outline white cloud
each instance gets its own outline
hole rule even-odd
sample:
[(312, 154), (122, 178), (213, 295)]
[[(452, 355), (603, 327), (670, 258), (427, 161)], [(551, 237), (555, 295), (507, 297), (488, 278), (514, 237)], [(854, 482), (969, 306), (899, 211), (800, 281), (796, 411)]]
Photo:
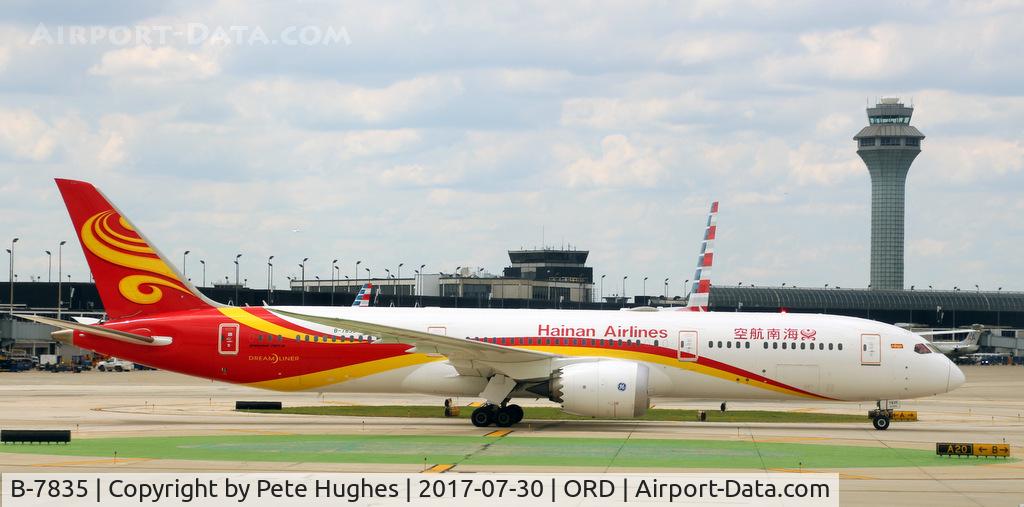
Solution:
[(311, 161), (321, 166), (334, 166), (333, 162), (353, 160), (352, 159), (387, 155), (395, 153), (421, 142), (420, 132), (414, 129), (398, 129), (394, 130), (378, 130), (331, 132), (303, 132), (293, 134), (298, 144), (294, 150), (302, 160)]
[(601, 140), (601, 154), (598, 158), (584, 157), (570, 163), (563, 173), (568, 186), (572, 188), (579, 187), (652, 187), (665, 177), (665, 169), (651, 149), (637, 149), (624, 135), (609, 135)]
[(932, 238), (918, 238), (909, 240), (907, 246), (907, 251), (908, 257), (936, 257), (943, 258), (951, 253), (950, 242)]
[(378, 176), (380, 183), (390, 186), (426, 186), (447, 185), (453, 183), (459, 179), (459, 175), (448, 170), (425, 166), (418, 164), (405, 164), (392, 167), (381, 172)]
[(826, 134), (847, 134), (851, 132), (855, 132), (859, 129), (855, 125), (853, 117), (849, 114), (837, 113), (830, 113), (823, 117), (818, 121), (816, 126), (818, 132)]
[(0, 153), (5, 153), (14, 159), (38, 162), (49, 159), (53, 155), (58, 143), (58, 136), (54, 129), (30, 110), (22, 109), (8, 110), (0, 109)]
[(398, 81), (384, 87), (376, 88), (359, 87), (335, 81), (314, 81), (282, 78), (255, 82), (245, 86), (236, 94), (229, 98), (239, 112), (245, 116), (277, 119), (284, 117), (302, 118), (314, 122), (358, 122), (377, 124), (397, 119), (407, 115), (439, 109), (449, 101), (463, 92), (462, 80), (455, 76), (429, 75)]
[(140, 45), (129, 48), (111, 50), (102, 55), (100, 62), (90, 68), (89, 72), (94, 75), (108, 77), (135, 83), (166, 83), (208, 79), (220, 73), (221, 69), (218, 60), (218, 50), (208, 46), (206, 50), (193, 52), (180, 50), (169, 46), (152, 47)]
[(618, 129), (636, 127), (650, 127), (654, 123), (665, 121), (675, 121), (679, 118), (698, 116), (713, 113), (719, 109), (719, 104), (708, 100), (696, 91), (690, 90), (674, 96), (643, 98), (620, 98), (604, 97), (567, 99), (562, 106), (561, 124), (570, 127), (587, 127), (605, 129)]
[(1021, 172), (1024, 167), (1024, 144), (1019, 140), (1010, 140), (969, 136), (956, 136), (924, 143), (922, 147), (922, 152), (915, 161), (915, 166), (920, 166), (934, 176), (928, 180), (944, 185), (951, 183), (967, 183), (996, 180), (1009, 174)]
[(1017, 95), (1003, 96), (958, 93), (948, 90), (926, 89), (915, 93), (911, 98), (915, 106), (913, 121), (922, 128), (927, 137), (929, 127), (939, 126), (955, 128), (983, 123), (994, 126), (998, 125), (1011, 128), (1019, 125), (1020, 118), (1024, 116), (1024, 96)]
[(669, 37), (658, 56), (658, 61), (686, 65), (692, 65), (725, 60), (757, 51), (760, 44), (758, 38), (751, 34), (743, 33), (692, 32), (688, 31), (675, 34)]
[[(964, 284), (949, 266), (965, 266), (972, 256), (987, 264), (970, 274), (982, 284), (1024, 279), (1024, 264), (1011, 253), (1020, 249), (1023, 116), (1024, 112), (1024, 34), (1019, 3), (906, 4), (885, 14), (858, 6), (711, 1), (667, 7), (661, 4), (570, 4), (557, 9), (521, 5), (443, 9), (415, 2), (398, 7), (338, 6), (321, 2), (249, 4), (220, 1), (176, 3), (117, 15), (119, 22), (146, 25), (260, 26), (272, 36), (287, 22), (348, 27), (351, 46), (289, 48), (239, 44), (217, 49), (186, 44), (145, 48), (22, 44), (38, 23), (66, 24), (66, 13), (34, 8), (32, 20), (7, 19), (0, 28), (0, 228), (22, 236), (28, 253), (52, 246), (51, 231), (71, 232), (48, 175), (92, 179), (139, 220), (164, 250), (200, 250), (222, 280), (235, 253), (245, 251), (242, 276), (262, 281), (260, 256), (277, 255), (294, 272), (297, 259), (311, 255), (322, 277), (335, 257), (364, 258), (366, 244), (383, 245), (371, 255), (374, 269), (419, 257), (437, 270), (471, 262), (498, 271), (505, 261), (504, 248), (538, 245), (541, 234), (592, 249), (591, 266), (612, 278), (630, 274), (630, 293), (639, 290), (639, 264), (653, 280), (691, 270), (678, 259), (697, 247), (707, 200), (723, 198), (722, 278), (761, 283), (866, 285), (871, 184), (851, 138), (864, 123), (864, 98), (897, 93), (916, 104), (914, 123), (928, 136), (908, 181), (908, 277)], [(943, 256), (926, 254), (937, 247), (917, 238), (941, 238), (949, 244)], [(994, 240), (993, 248), (963, 252), (956, 246)], [(152, 189), (175, 188), (177, 197), (153, 201)], [(85, 278), (83, 259), (66, 259), (78, 280)], [(639, 251), (622, 246), (652, 242), (664, 247)], [(976, 211), (966, 215), (950, 202), (970, 202)], [(969, 236), (945, 238), (946, 230), (970, 230)], [(458, 234), (459, 241), (438, 241), (438, 232)], [(665, 223), (678, 224), (677, 234), (666, 234)], [(343, 226), (322, 217), (346, 216)], [(288, 231), (302, 227), (303, 242)], [(94, 20), (112, 14), (93, 10)]]
[(568, 71), (560, 69), (526, 68), (507, 68), (495, 71), (495, 78), (502, 87), (510, 91), (525, 92), (540, 92), (551, 93), (556, 91), (572, 79), (573, 75)]
[(863, 163), (848, 147), (842, 148), (810, 143), (803, 143), (796, 149), (789, 152), (790, 173), (797, 183), (803, 185), (811, 184), (829, 186), (837, 184), (852, 176), (867, 172)]

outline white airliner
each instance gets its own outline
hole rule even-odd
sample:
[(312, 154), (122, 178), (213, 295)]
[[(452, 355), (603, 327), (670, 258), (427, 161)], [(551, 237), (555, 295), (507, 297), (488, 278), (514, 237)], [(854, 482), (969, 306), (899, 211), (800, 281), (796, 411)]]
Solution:
[[(207, 299), (188, 282), (91, 183), (57, 180), (110, 319), (100, 323), (77, 323), (27, 315), (22, 317), (64, 328), (53, 337), (101, 353), (184, 374), (267, 389), (316, 392), (421, 393), (482, 398), (486, 403), (471, 414), (473, 424), (510, 426), (523, 419), (523, 409), (510, 401), (525, 398), (554, 400), (568, 413), (599, 418), (629, 418), (643, 415), (654, 398), (700, 398), (716, 400), (885, 401), (929, 396), (950, 391), (965, 382), (962, 372), (923, 338), (898, 327), (858, 318), (790, 313), (722, 313), (698, 311), (616, 311), (323, 307), (229, 307)], [(882, 403), (871, 414), (876, 429), (888, 429), (892, 411)]]
[(968, 331), (968, 335), (962, 341), (932, 341), (932, 345), (943, 354), (953, 357), (957, 357), (974, 353), (978, 351), (980, 346), (979, 341), (983, 333), (988, 332), (983, 326), (975, 325), (970, 330), (955, 330), (924, 332), (916, 333), (922, 336), (931, 336), (948, 335), (960, 333)]

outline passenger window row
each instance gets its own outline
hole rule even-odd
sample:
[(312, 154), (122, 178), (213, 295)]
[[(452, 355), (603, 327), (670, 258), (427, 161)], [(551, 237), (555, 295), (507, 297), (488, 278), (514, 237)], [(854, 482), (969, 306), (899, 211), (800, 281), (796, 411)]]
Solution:
[[(361, 335), (336, 336), (328, 335), (295, 335), (295, 341), (321, 343), (344, 343), (367, 342), (372, 342), (373, 338)], [(283, 342), (283, 335), (270, 335), (256, 334), (256, 342), (260, 343)]]
[[(558, 345), (589, 346), (594, 347), (606, 345), (621, 347), (639, 346), (644, 344), (641, 340), (623, 339), (600, 340), (593, 338), (535, 338), (531, 337), (527, 338), (501, 337), (469, 337), (470, 340), (503, 345)], [(655, 339), (652, 343), (655, 347), (659, 346), (659, 340)]]
[[(762, 347), (766, 350), (770, 349), (775, 350), (779, 349), (786, 350), (816, 350), (835, 350), (842, 351), (843, 347), (842, 343), (806, 342), (800, 342), (798, 348), (798, 343), (794, 342), (764, 341)], [(737, 349), (751, 349), (750, 341), (740, 342), (734, 342), (730, 340), (724, 341), (721, 340), (717, 341), (708, 341), (706, 346), (710, 349), (716, 348)]]

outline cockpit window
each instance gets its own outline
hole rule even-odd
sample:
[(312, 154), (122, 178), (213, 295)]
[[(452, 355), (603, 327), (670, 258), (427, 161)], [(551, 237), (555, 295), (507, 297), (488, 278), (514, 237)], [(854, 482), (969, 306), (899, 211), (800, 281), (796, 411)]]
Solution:
[(914, 346), (914, 351), (919, 354), (928, 354), (932, 353), (932, 351), (926, 344), (922, 343), (919, 343)]

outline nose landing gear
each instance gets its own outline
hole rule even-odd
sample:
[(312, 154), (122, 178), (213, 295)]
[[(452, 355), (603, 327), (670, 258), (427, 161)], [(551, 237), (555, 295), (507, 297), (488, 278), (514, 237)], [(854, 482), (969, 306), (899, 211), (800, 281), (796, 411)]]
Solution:
[(513, 404), (503, 404), (501, 406), (490, 404), (486, 404), (479, 407), (474, 410), (471, 415), (471, 422), (478, 427), (486, 427), (493, 424), (499, 427), (509, 427), (520, 422), (523, 418), (524, 412), (520, 406)]
[(872, 419), (873, 427), (877, 430), (887, 430), (890, 426), (892, 420), (894, 416), (894, 408), (898, 408), (900, 402), (896, 401), (881, 400), (876, 403), (876, 409), (868, 411), (868, 417)]
[(871, 417), (873, 426), (876, 430), (885, 430), (889, 428), (892, 416), (892, 410), (885, 410), (877, 409), (869, 412), (869, 417)]

